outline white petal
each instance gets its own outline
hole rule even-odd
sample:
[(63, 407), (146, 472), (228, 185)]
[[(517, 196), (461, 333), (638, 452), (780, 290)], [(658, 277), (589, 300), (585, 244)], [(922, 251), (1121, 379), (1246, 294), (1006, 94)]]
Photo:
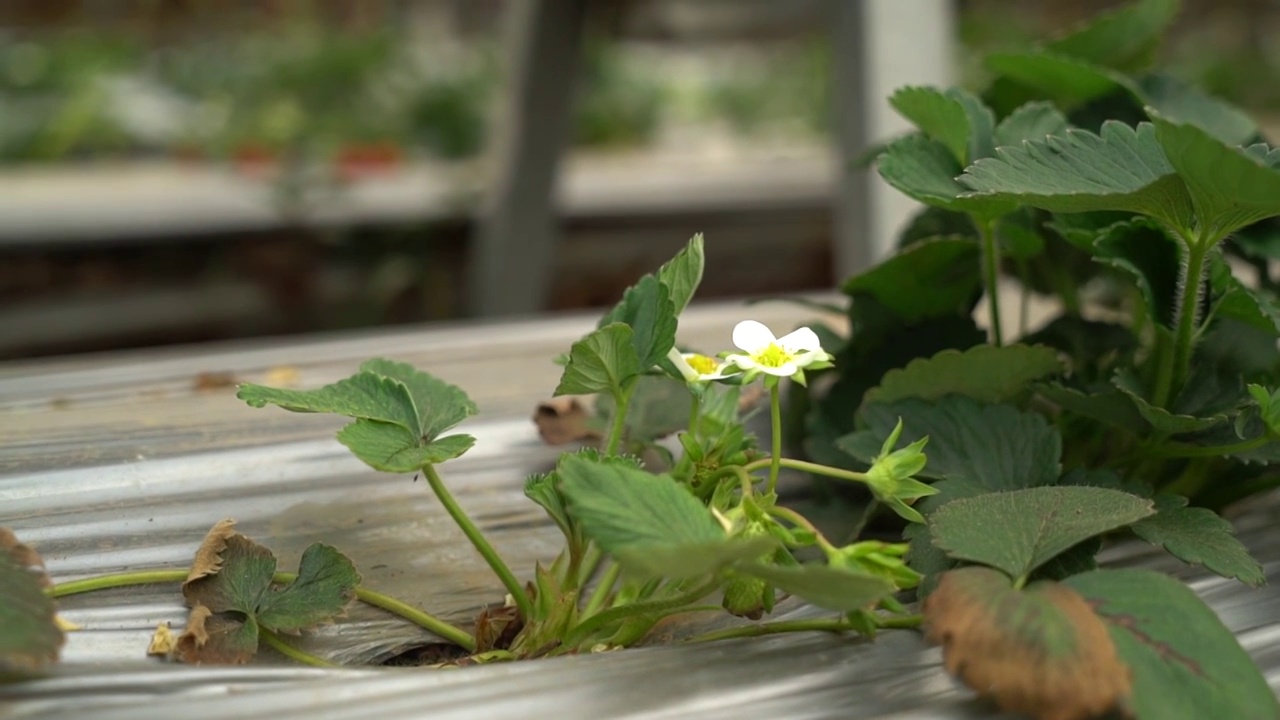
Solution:
[(733, 354), (725, 357), (725, 366), (734, 366), (746, 371), (758, 369), (763, 369), (754, 359), (747, 355), (737, 354)]
[(814, 331), (807, 327), (802, 327), (778, 339), (777, 343), (783, 348), (794, 353), (805, 351), (809, 352), (821, 350), (820, 339)]
[(794, 356), (792, 360), (797, 367), (802, 368), (807, 367), (815, 362), (822, 361), (826, 361), (831, 359), (829, 354), (818, 349), (817, 351), (805, 352), (800, 353)]
[(794, 362), (788, 361), (777, 367), (770, 367), (760, 366), (760, 370), (764, 373), (781, 377), (790, 377), (800, 370)]
[(733, 331), (732, 338), (735, 346), (748, 353), (756, 353), (766, 348), (771, 344), (775, 343), (776, 339), (772, 332), (763, 324), (757, 321), (747, 320), (737, 324)]
[(699, 375), (692, 367), (678, 349), (674, 347), (668, 353), (667, 357), (688, 383), (698, 379)]

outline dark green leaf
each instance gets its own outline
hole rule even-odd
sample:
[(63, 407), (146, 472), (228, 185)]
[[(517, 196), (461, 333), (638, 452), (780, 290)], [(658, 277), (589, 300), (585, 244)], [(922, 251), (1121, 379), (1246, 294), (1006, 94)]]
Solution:
[(941, 238), (913, 245), (869, 270), (847, 280), (843, 286), (844, 293), (854, 297), (855, 304), (861, 294), (870, 295), (904, 321), (909, 323), (945, 315), (968, 315), (981, 286), (978, 264), (979, 251), (977, 245), (969, 239)]
[(1046, 580), (1058, 581), (1070, 576), (1097, 569), (1096, 556), (1102, 546), (1102, 538), (1096, 536), (1073, 546), (1038, 568), (1030, 576), (1031, 581)]
[(1022, 209), (999, 219), (994, 228), (996, 238), (1003, 255), (1016, 261), (1025, 261), (1042, 254), (1046, 248), (1046, 239), (1036, 227), (1037, 222), (1030, 214), (1035, 211), (1028, 209)]
[(658, 281), (667, 288), (673, 307), (674, 314), (678, 317), (694, 296), (703, 276), (705, 263), (703, 235), (700, 233), (693, 236), (685, 248), (660, 268), (657, 274)]
[(1069, 578), (1064, 582), (1085, 597), (1107, 625), (1119, 654), (1132, 673), (1133, 691), (1130, 706), (1136, 717), (1166, 720), (1202, 720), (1206, 718), (1272, 719), (1280, 715), (1280, 704), (1257, 667), (1222, 621), (1185, 585), (1159, 572), (1135, 570), (1099, 570)]
[(1093, 255), (1098, 262), (1121, 271), (1134, 280), (1146, 303), (1148, 314), (1167, 328), (1174, 328), (1175, 303), (1180, 263), (1179, 249), (1175, 240), (1168, 235), (1165, 229), (1150, 219), (1135, 218), (1129, 221), (1113, 224), (1099, 233), (1093, 242)]
[(436, 464), (460, 456), (474, 445), (476, 438), (467, 434), (458, 434), (442, 437), (430, 442), (424, 442), (404, 428), (390, 423), (361, 419), (342, 428), (337, 435), (338, 440), (363, 462), (380, 471), (400, 473), (416, 472), (428, 464)]
[(1250, 288), (1233, 275), (1230, 265), (1216, 252), (1210, 256), (1209, 286), (1216, 301), (1214, 312), (1215, 316), (1240, 321), (1269, 334), (1273, 337), (1280, 336), (1280, 300), (1267, 290)]
[[(331, 546), (315, 542), (304, 551), (300, 563), (297, 578), (279, 591), (268, 589), (260, 599), (256, 611), (257, 621), (266, 628), (283, 632), (294, 633), (313, 627), (343, 614), (345, 608), (355, 597), (355, 588), (360, 584), (361, 578), (350, 560)], [(230, 572), (232, 568), (224, 568), (223, 572)]]
[[(663, 375), (639, 376), (628, 407), (625, 423), (626, 437), (633, 442), (649, 442), (685, 428), (688, 423), (693, 399), (686, 382)], [(596, 413), (601, 418), (611, 418), (615, 409), (615, 402), (611, 395), (600, 395), (596, 402)]]
[(759, 578), (781, 590), (801, 598), (819, 607), (845, 612), (862, 609), (895, 591), (893, 584), (881, 576), (852, 569), (813, 564), (786, 567), (759, 563), (738, 565), (737, 570)]
[(1210, 96), (1194, 86), (1167, 75), (1148, 74), (1138, 80), (1139, 98), (1170, 121), (1185, 122), (1199, 127), (1215, 138), (1229, 145), (1242, 145), (1256, 137), (1258, 130), (1256, 123), (1244, 112), (1220, 99)]
[(992, 218), (1014, 211), (1017, 201), (1010, 198), (980, 196), (968, 192), (968, 187), (956, 181), (963, 169), (945, 145), (917, 134), (893, 142), (877, 160), (877, 170), (889, 184), (910, 197), (930, 206)]
[(1042, 98), (1065, 110), (1070, 110), (1107, 95), (1127, 89), (1128, 80), (1115, 72), (1062, 54), (1038, 50), (1024, 52), (988, 54), (984, 59), (985, 65), (995, 73), (1034, 90)]
[[(1180, 175), (1195, 207), (1202, 242), (1218, 242), (1236, 230), (1280, 213), (1280, 151), (1274, 151), (1264, 145), (1256, 145), (1246, 149), (1228, 146), (1197, 126), (1170, 120), (1152, 110), (1150, 114), (1155, 125), (1155, 136), (1169, 163)], [(1174, 227), (1191, 227), (1184, 222)]]
[(579, 394), (589, 394), (603, 392), (620, 392), (624, 382), (639, 374), (643, 370), (633, 342), (633, 332), (630, 326), (620, 321), (599, 328), (571, 346), (570, 357), (554, 395)]
[(1019, 145), (1025, 141), (1043, 141), (1049, 136), (1062, 134), (1068, 129), (1067, 118), (1049, 102), (1031, 102), (1019, 107), (1001, 121), (995, 131), (995, 143), (997, 147), (1002, 146)]
[(1138, 0), (1092, 18), (1082, 27), (1047, 45), (1049, 50), (1117, 70), (1128, 72), (1144, 69), (1151, 63), (1164, 35), (1177, 13), (1179, 4), (1177, 0)]
[(1280, 389), (1272, 391), (1258, 384), (1251, 384), (1246, 388), (1258, 407), (1258, 411), (1261, 421), (1271, 432), (1280, 434)]
[(889, 97), (889, 104), (901, 115), (915, 125), (927, 136), (947, 148), (960, 168), (969, 163), (969, 138), (972, 130), (965, 108), (957, 98), (941, 90), (930, 87), (901, 87)]
[(1132, 396), (1109, 385), (1096, 388), (1084, 389), (1051, 382), (1042, 385), (1037, 389), (1041, 395), (1064, 410), (1109, 426), (1116, 427), (1138, 435), (1145, 435), (1151, 427), (1135, 406)]
[(1110, 377), (1112, 368), (1131, 359), (1138, 346), (1138, 340), (1130, 329), (1123, 325), (1105, 322), (1088, 320), (1074, 315), (1064, 315), (1056, 318), (1042, 328), (1023, 338), (1024, 343), (1032, 345), (1044, 345), (1055, 348), (1071, 357), (1071, 371), (1073, 375), (1092, 380), (1102, 377)]
[(372, 372), (362, 371), (350, 377), (314, 390), (293, 390), (273, 388), (252, 384), (242, 384), (236, 396), (255, 408), (271, 404), (296, 412), (315, 412), (330, 413), (394, 424), (416, 434), (421, 426), (414, 400), (407, 386), (401, 381)]
[(963, 395), (986, 403), (997, 403), (1017, 397), (1032, 382), (1062, 372), (1062, 365), (1055, 350), (1042, 346), (1011, 345), (1002, 347), (980, 345), (964, 350), (945, 350), (931, 357), (914, 360), (903, 368), (886, 373), (878, 386), (867, 392), (863, 403), (889, 403), (911, 397), (934, 401), (949, 394)]
[(65, 636), (56, 623), (56, 609), (53, 600), (45, 595), (43, 586), (49, 583), (39, 556), (27, 546), (20, 543), (9, 530), (0, 527), (0, 673), (24, 673), (39, 669), (57, 660)]
[(1174, 556), (1190, 564), (1201, 565), (1222, 576), (1237, 579), (1246, 584), (1256, 587), (1265, 583), (1266, 578), (1261, 567), (1235, 536), (1232, 525), (1207, 508), (1186, 507), (1187, 499), (1180, 496), (1163, 494), (1156, 497), (1157, 514), (1133, 524), (1132, 530), (1145, 541), (1163, 547)]
[(912, 218), (905, 229), (900, 234), (898, 240), (898, 250), (903, 250), (920, 242), (945, 237), (960, 239), (967, 238), (975, 244), (978, 240), (977, 231), (970, 217), (962, 213), (930, 206), (924, 206)]
[(653, 275), (647, 275), (626, 291), (622, 300), (600, 323), (600, 330), (612, 323), (624, 323), (632, 329), (631, 339), (641, 370), (648, 369), (663, 359), (673, 346), (677, 324), (677, 316), (669, 288)]
[(1170, 411), (1151, 404), (1142, 394), (1140, 383), (1131, 372), (1121, 371), (1113, 379), (1113, 385), (1126, 395), (1141, 416), (1159, 433), (1166, 435), (1174, 435), (1201, 431), (1227, 421), (1227, 415), (1219, 413), (1200, 417)]
[(1185, 228), (1192, 226), (1192, 203), (1186, 187), (1165, 156), (1152, 124), (1143, 122), (1136, 130), (1118, 122), (1106, 122), (1098, 134), (1072, 129), (1042, 141), (1029, 141), (1018, 147), (1002, 147), (995, 158), (982, 159), (970, 166), (958, 180), (975, 192), (965, 196), (1011, 201), (1056, 212), (1077, 212), (1116, 210), (1152, 215), (1174, 227)]
[(1006, 492), (991, 493), (947, 503), (929, 516), (928, 524), (935, 544), (954, 558), (990, 565), (1015, 578), (1025, 578), (1034, 570), (1069, 548), (1091, 537), (1132, 523), (1155, 513), (1150, 500), (1114, 490), (1077, 486), (1031, 488)]
[(456, 425), (477, 412), (476, 406), (462, 389), (421, 371), (406, 363), (401, 363), (379, 358), (374, 358), (363, 363), (360, 367), (361, 372), (371, 372), (403, 383), (412, 397), (419, 421), (418, 436), (428, 440), (434, 439), (440, 433)]

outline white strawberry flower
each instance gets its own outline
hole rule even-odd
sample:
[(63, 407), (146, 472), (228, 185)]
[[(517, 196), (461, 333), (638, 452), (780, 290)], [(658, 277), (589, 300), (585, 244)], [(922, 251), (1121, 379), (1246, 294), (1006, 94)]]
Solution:
[(738, 323), (733, 332), (733, 344), (743, 352), (727, 354), (724, 365), (737, 367), (747, 373), (748, 378), (760, 373), (778, 377), (788, 377), (804, 383), (803, 371), (807, 368), (816, 369), (830, 366), (832, 356), (822, 349), (819, 336), (809, 327), (802, 327), (777, 339), (767, 326), (757, 321), (748, 320)]
[(708, 356), (695, 353), (681, 353), (678, 349), (673, 347), (669, 352), (667, 357), (688, 383), (717, 380), (726, 377), (724, 370), (736, 371), (724, 362)]

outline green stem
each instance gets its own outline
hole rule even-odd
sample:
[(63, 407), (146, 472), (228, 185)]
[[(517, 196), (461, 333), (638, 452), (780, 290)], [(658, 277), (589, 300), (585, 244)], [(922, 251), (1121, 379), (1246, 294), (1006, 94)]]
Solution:
[(1181, 269), (1182, 276), (1178, 288), (1178, 311), (1174, 350), (1174, 366), (1170, 377), (1160, 377), (1153, 399), (1155, 404), (1159, 407), (1166, 407), (1175, 390), (1187, 377), (1194, 346), (1195, 331), (1197, 327), (1200, 293), (1204, 277), (1206, 258), (1213, 244), (1206, 238), (1202, 237), (1197, 239), (1185, 238), (1188, 254), (1188, 261)]
[(690, 413), (687, 426), (687, 431), (695, 440), (698, 436), (697, 429), (701, 406), (700, 396), (694, 392), (690, 392), (691, 400)]
[(820, 548), (828, 555), (839, 552), (812, 522), (797, 512), (789, 508), (777, 506), (767, 508), (768, 514), (785, 520), (796, 526), (813, 533)]
[[(816, 463), (787, 458), (781, 458), (779, 462), (781, 467), (798, 470), (810, 473), (865, 483), (868, 477), (863, 473), (836, 468)], [(768, 458), (750, 462), (741, 468), (748, 473), (771, 465), (773, 459)]]
[(775, 381), (770, 390), (771, 418), (772, 427), (771, 450), (771, 461), (766, 495), (770, 495), (775, 492), (781, 464), (782, 444), (781, 406), (779, 385)]
[(298, 662), (315, 667), (337, 667), (337, 665), (286, 644), (276, 633), (259, 625), (259, 637), (264, 643), (283, 655)]
[(582, 611), (583, 617), (593, 616), (600, 611), (620, 576), (621, 566), (615, 562), (611, 562), (601, 579), (593, 591)]
[(877, 617), (878, 627), (890, 629), (912, 629), (920, 627), (923, 622), (923, 615), (919, 614), (910, 614), (885, 617)]
[[(688, 638), (685, 642), (696, 643), (795, 632), (845, 632), (856, 630), (848, 621), (842, 618), (819, 618), (802, 620), (776, 621), (742, 626), (704, 633)], [(916, 628), (922, 623), (922, 616), (918, 614), (877, 618), (877, 625), (882, 628)]]
[(632, 603), (608, 609), (587, 617), (565, 635), (562, 647), (569, 648), (577, 647), (593, 633), (611, 623), (617, 622), (634, 616), (656, 614), (669, 614), (674, 611), (678, 611), (715, 591), (721, 585), (720, 580), (716, 579), (672, 598)]
[(589, 543), (577, 575), (574, 579), (575, 587), (581, 588), (585, 586), (598, 569), (600, 564), (604, 557), (603, 553), (598, 546), (593, 543)]
[(625, 422), (631, 398), (638, 384), (633, 380), (620, 391), (614, 391), (613, 396), (615, 407), (610, 430), (605, 447), (605, 454), (609, 456), (616, 455), (620, 444), (625, 427)]
[(446, 487), (432, 464), (425, 464), (422, 469), (425, 478), (440, 502), (471, 543), (498, 577), (513, 598), (523, 618), (528, 620), (533, 618), (533, 607), (531, 599), (523, 586), (482, 533), (461, 508)]
[(1029, 322), (1031, 291), (1029, 263), (1023, 258), (1018, 258), (1017, 264), (1020, 281), (1019, 328), (1019, 337), (1023, 337), (1027, 334)]
[[(46, 590), (47, 596), (55, 598), (120, 587), (148, 584), (184, 582), (189, 574), (189, 569), (140, 571), (110, 574), (61, 583)], [(358, 599), (367, 604), (392, 612), (457, 645), (468, 651), (474, 651), (475, 641), (471, 635), (423, 611), (383, 594), (364, 587), (357, 587), (355, 591)], [(275, 572), (272, 583), (285, 584), (295, 581), (298, 574), (289, 572)]]
[(975, 217), (974, 222), (978, 229), (982, 244), (983, 266), (983, 276), (987, 294), (990, 316), (991, 334), (994, 345), (999, 346), (1003, 345), (1000, 318), (999, 298), (998, 293), (999, 269), (1000, 257), (998, 245), (995, 236), (992, 221)]
[(1202, 446), (1179, 443), (1168, 443), (1156, 449), (1150, 456), (1157, 458), (1195, 458), (1216, 457), (1245, 452), (1261, 448), (1280, 439), (1270, 434), (1265, 434), (1255, 438), (1225, 445), (1207, 446)]

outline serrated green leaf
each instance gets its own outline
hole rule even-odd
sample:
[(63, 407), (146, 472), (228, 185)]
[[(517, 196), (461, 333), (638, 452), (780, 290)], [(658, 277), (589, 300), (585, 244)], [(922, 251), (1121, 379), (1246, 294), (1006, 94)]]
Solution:
[(1207, 605), (1183, 584), (1159, 572), (1136, 570), (1099, 570), (1069, 578), (1064, 582), (1090, 601), (1096, 613), (1104, 620), (1120, 655), (1132, 674), (1133, 688), (1130, 709), (1136, 717), (1169, 720), (1200, 720), (1204, 718), (1245, 718), (1267, 720), (1280, 716), (1280, 705), (1261, 673), (1230, 631)]
[(1258, 126), (1245, 112), (1221, 99), (1208, 95), (1195, 86), (1170, 76), (1152, 73), (1139, 78), (1137, 82), (1137, 94), (1140, 101), (1153, 108), (1169, 121), (1185, 122), (1201, 128), (1210, 135), (1229, 145), (1241, 145), (1250, 141), (1257, 136)]
[(1192, 227), (1193, 205), (1185, 184), (1165, 156), (1151, 123), (1140, 123), (1136, 130), (1119, 122), (1109, 121), (1103, 124), (1100, 134), (1074, 129), (1042, 141), (1029, 141), (1020, 146), (1000, 148), (996, 157), (978, 160), (957, 181), (974, 191), (961, 198), (977, 197), (1015, 202), (1056, 212), (1077, 212), (1118, 210), (1150, 215), (1174, 227), (1187, 228)]
[[(1170, 120), (1152, 109), (1148, 112), (1154, 124), (1155, 136), (1169, 163), (1181, 176), (1195, 209), (1199, 223), (1201, 241), (1215, 243), (1224, 239), (1231, 232), (1269, 217), (1280, 215), (1280, 151), (1274, 151), (1264, 145), (1256, 145), (1246, 149), (1229, 146), (1195, 125)], [(1174, 227), (1190, 227), (1183, 223)]]
[(386, 472), (403, 473), (420, 471), (424, 465), (441, 463), (462, 455), (474, 445), (476, 438), (467, 434), (455, 434), (426, 442), (400, 426), (389, 423), (361, 419), (342, 428), (337, 435), (338, 440), (358, 458), (375, 469)]
[(1179, 3), (1175, 0), (1139, 0), (1091, 18), (1086, 24), (1067, 35), (1047, 44), (1049, 50), (1100, 65), (1128, 72), (1143, 69), (1152, 62), (1164, 34), (1176, 15)]
[(913, 134), (892, 142), (879, 157), (877, 163), (877, 171), (889, 184), (910, 197), (928, 205), (944, 209), (993, 218), (1015, 210), (1016, 202), (1010, 199), (980, 196), (968, 192), (969, 188), (956, 181), (963, 168), (946, 146), (921, 134)]
[(360, 372), (371, 372), (403, 383), (413, 399), (419, 425), (417, 429), (420, 436), (426, 439), (433, 439), (440, 433), (456, 425), (477, 412), (476, 406), (461, 388), (419, 370), (408, 364), (375, 357), (360, 365)]
[(1259, 416), (1263, 424), (1273, 433), (1280, 434), (1280, 389), (1272, 391), (1258, 384), (1248, 384), (1247, 391), (1254, 400), (1258, 407)]
[(922, 606), (927, 640), (942, 644), (945, 668), (982, 695), (993, 698), (1001, 710), (1023, 717), (1056, 718), (1100, 718), (1121, 707), (1129, 692), (1129, 679), (1106, 627), (1077, 592), (1057, 582), (1036, 582), (1017, 590), (1002, 573), (988, 568), (972, 567), (947, 572)]
[(633, 342), (633, 332), (631, 327), (620, 321), (599, 328), (571, 346), (570, 357), (554, 395), (579, 394), (589, 394), (603, 392), (620, 392), (624, 383), (639, 374), (643, 370)]
[(335, 383), (311, 390), (295, 390), (272, 388), (254, 384), (242, 384), (236, 396), (253, 407), (261, 408), (269, 403), (290, 411), (330, 413), (394, 424), (415, 433), (419, 430), (420, 425), (413, 397), (404, 382), (372, 372), (363, 371)]
[(987, 494), (948, 503), (929, 516), (928, 524), (935, 544), (954, 558), (992, 566), (1015, 578), (1025, 578), (1034, 570), (1069, 548), (1093, 536), (1133, 523), (1156, 512), (1150, 500), (1114, 490), (1077, 486), (1032, 488)]
[(1133, 279), (1147, 305), (1148, 314), (1167, 328), (1174, 328), (1175, 302), (1181, 260), (1177, 243), (1158, 223), (1146, 218), (1135, 218), (1128, 221), (1114, 224), (1099, 232), (1092, 243), (1092, 253), (1097, 262), (1121, 271)]
[(544, 509), (548, 515), (568, 538), (573, 535), (573, 526), (566, 510), (564, 498), (556, 486), (557, 476), (553, 473), (540, 473), (527, 477), (523, 490), (525, 496)]
[(1200, 565), (1222, 576), (1237, 579), (1246, 584), (1256, 587), (1266, 583), (1266, 577), (1260, 565), (1234, 535), (1234, 529), (1231, 524), (1207, 508), (1187, 507), (1187, 499), (1179, 496), (1163, 494), (1156, 497), (1157, 514), (1135, 523), (1131, 528), (1140, 538), (1154, 545), (1161, 546), (1171, 554), (1189, 564)]
[(814, 605), (827, 609), (848, 612), (864, 608), (895, 591), (894, 585), (881, 576), (849, 569), (816, 564), (785, 567), (758, 563), (736, 565), (737, 570), (761, 579), (781, 590), (801, 598)]
[[(1043, 416), (1004, 405), (985, 405), (963, 396), (947, 396), (934, 403), (914, 399), (866, 405), (861, 413), (870, 429), (841, 438), (836, 445), (857, 457), (870, 461), (896, 426), (898, 418), (905, 419), (901, 442), (913, 442), (928, 436), (927, 456), (929, 462), (920, 475), (965, 481), (988, 491), (1010, 490), (1055, 483), (1060, 473), (1061, 437)], [(868, 439), (872, 448), (870, 456), (865, 455)]]
[(994, 116), (977, 98), (959, 88), (941, 90), (930, 87), (902, 87), (890, 97), (889, 102), (900, 114), (914, 124), (929, 137), (947, 148), (958, 165), (962, 167), (976, 158), (988, 156), (991, 150)]
[(1073, 315), (1061, 315), (1021, 340), (1024, 344), (1050, 346), (1069, 356), (1072, 375), (1088, 380), (1109, 377), (1116, 365), (1127, 363), (1133, 356), (1138, 347), (1138, 339), (1129, 328), (1120, 324), (1089, 320)]
[(1043, 141), (1049, 136), (1062, 134), (1068, 129), (1068, 122), (1065, 116), (1049, 102), (1029, 102), (1019, 107), (1001, 121), (995, 130), (994, 138), (996, 146), (1020, 145), (1024, 141)]
[(692, 237), (687, 245), (671, 260), (666, 263), (658, 270), (657, 277), (658, 281), (667, 288), (675, 316), (679, 316), (694, 296), (703, 276), (705, 264), (704, 239), (702, 234), (698, 233)]
[(303, 552), (296, 580), (279, 590), (268, 589), (260, 599), (256, 614), (257, 619), (262, 626), (282, 632), (295, 633), (315, 626), (343, 614), (345, 607), (355, 599), (355, 588), (360, 584), (361, 578), (350, 560), (331, 546), (321, 543), (313, 543)]
[(968, 315), (981, 288), (981, 282), (978, 264), (979, 252), (977, 245), (967, 238), (940, 238), (915, 244), (867, 271), (848, 279), (843, 286), (843, 293), (854, 297), (855, 305), (860, 294), (870, 295), (904, 321), (910, 323), (945, 315)]
[(64, 635), (56, 622), (56, 608), (53, 600), (45, 595), (43, 586), (47, 581), (38, 555), (21, 543), (6, 529), (0, 527), (0, 675), (7, 673), (25, 673), (40, 669), (58, 659), (60, 649), (64, 642)]
[(1038, 387), (1039, 394), (1067, 411), (1109, 426), (1120, 428), (1137, 435), (1146, 435), (1149, 431), (1150, 425), (1136, 407), (1131, 395), (1110, 386), (1087, 389), (1072, 387), (1051, 381)]
[(1280, 336), (1280, 301), (1272, 293), (1260, 288), (1250, 288), (1233, 275), (1230, 265), (1215, 251), (1210, 257), (1209, 284), (1215, 301), (1214, 310), (1215, 317), (1235, 319), (1274, 336)]
[(650, 368), (664, 358), (674, 345), (675, 333), (678, 322), (674, 304), (671, 299), (670, 290), (655, 275), (646, 275), (626, 291), (622, 300), (600, 323), (601, 328), (613, 323), (622, 322), (629, 326), (633, 332), (631, 340), (642, 369)]
[(1128, 90), (1128, 81), (1123, 75), (1065, 54), (1042, 50), (993, 53), (984, 57), (984, 64), (993, 72), (1034, 90), (1041, 98), (1049, 100), (1056, 106), (1067, 111), (1107, 95)]
[(1226, 414), (1218, 413), (1205, 416), (1197, 416), (1175, 412), (1153, 405), (1143, 396), (1140, 384), (1131, 372), (1118, 372), (1111, 383), (1127, 396), (1142, 417), (1157, 432), (1167, 436), (1201, 431), (1226, 422), (1228, 418)]
[(1016, 397), (1032, 382), (1061, 372), (1063, 368), (1056, 351), (1044, 346), (1011, 345), (1000, 347), (981, 345), (963, 351), (945, 350), (930, 357), (916, 359), (903, 368), (886, 373), (878, 386), (868, 391), (863, 403), (889, 403), (908, 398), (935, 400), (950, 394), (962, 395), (982, 402), (997, 403)]

